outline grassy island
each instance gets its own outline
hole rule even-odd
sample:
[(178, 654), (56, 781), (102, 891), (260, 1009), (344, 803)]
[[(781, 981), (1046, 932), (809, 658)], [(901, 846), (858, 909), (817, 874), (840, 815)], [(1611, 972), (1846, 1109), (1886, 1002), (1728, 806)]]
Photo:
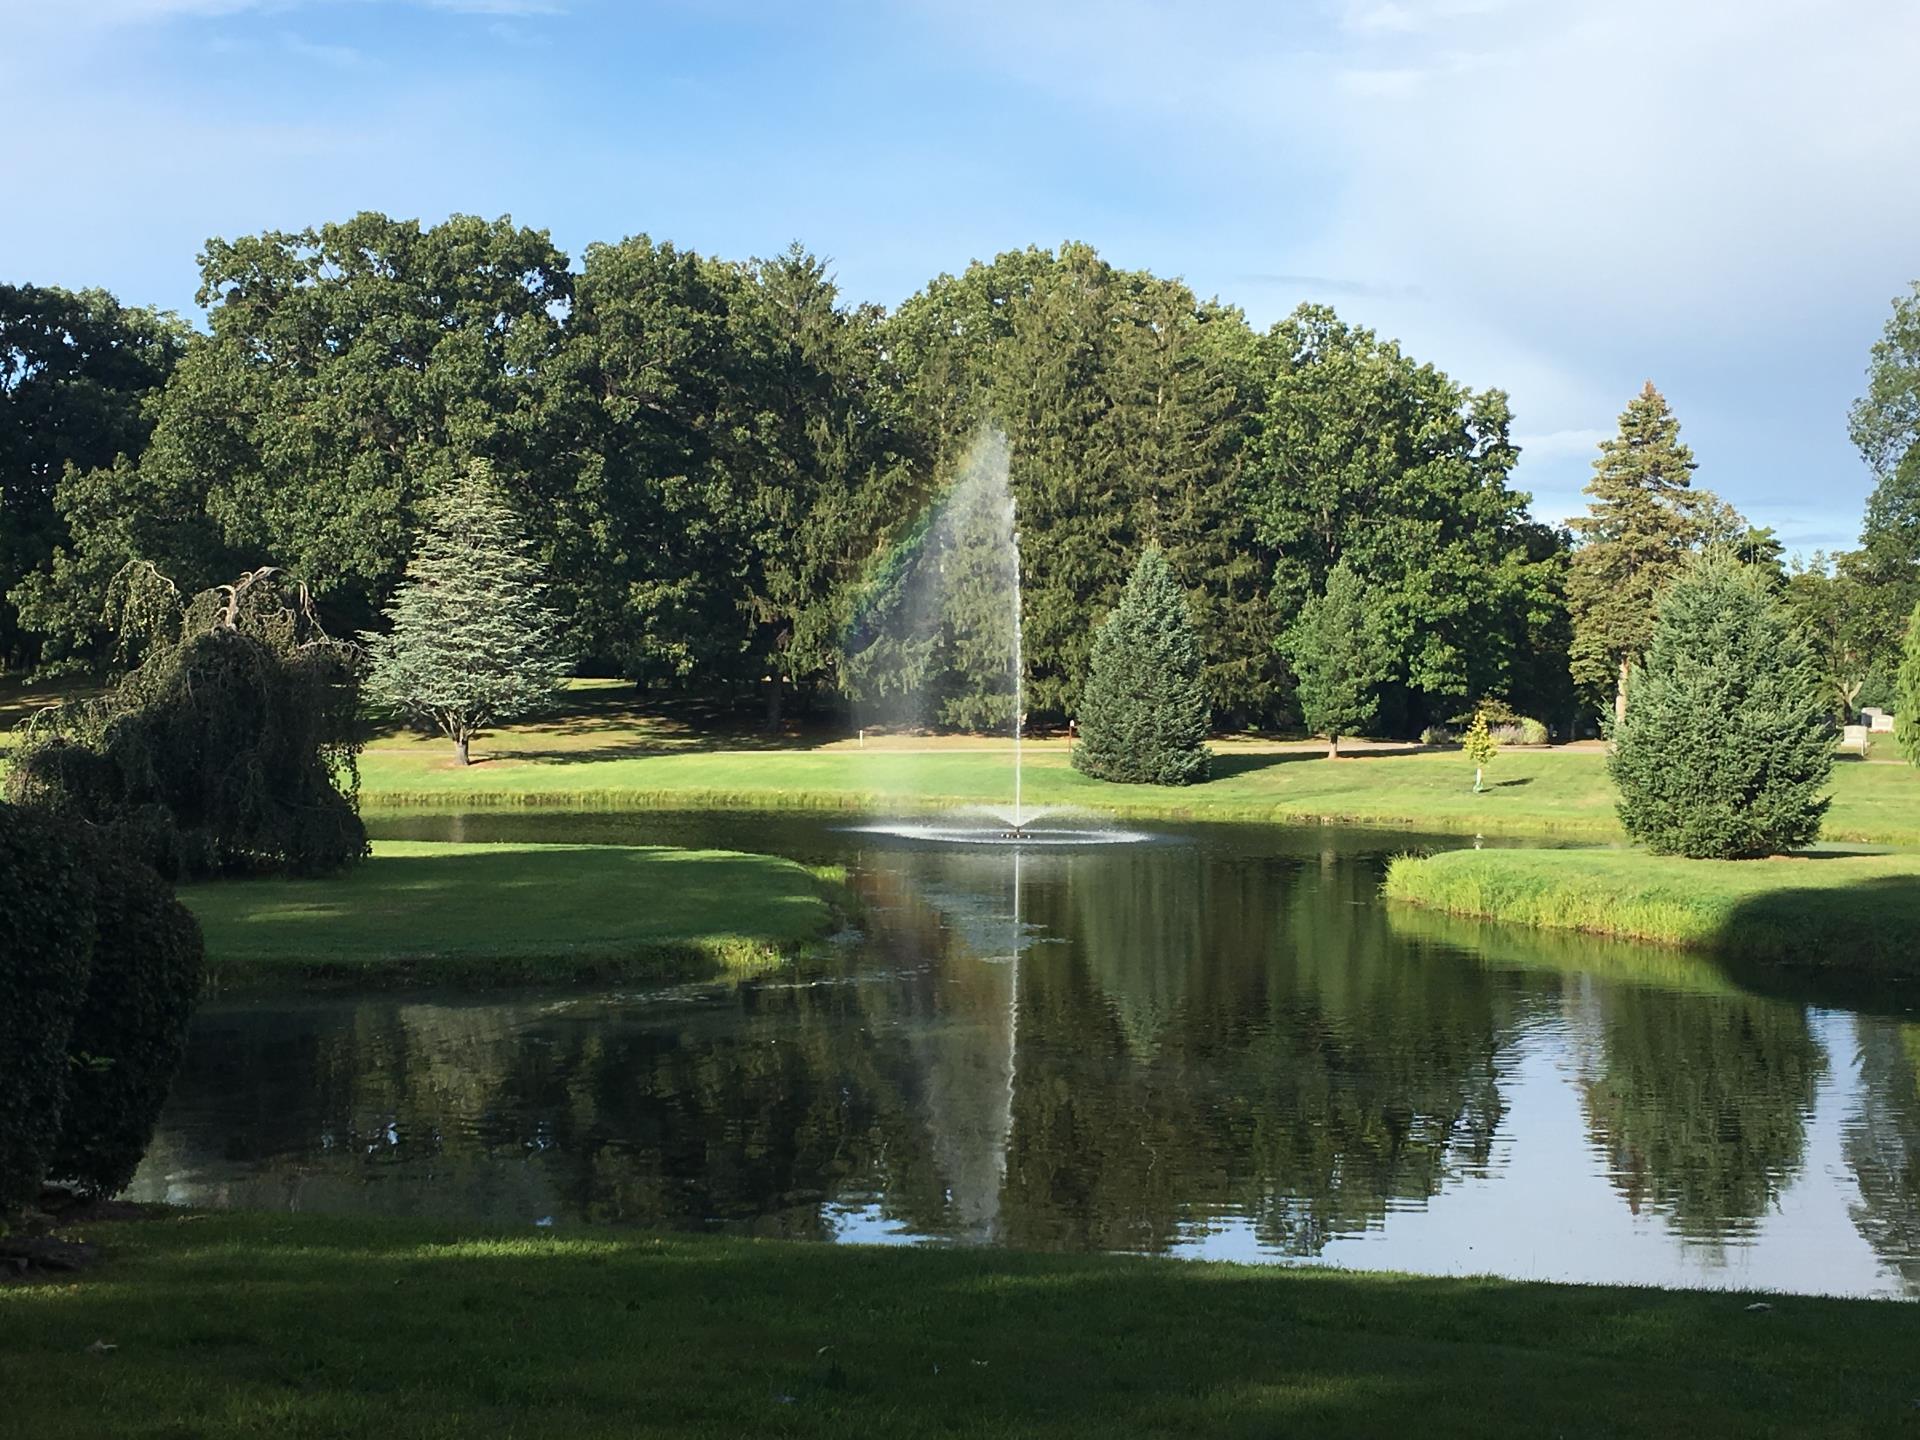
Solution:
[(78, 1282), (0, 1287), (0, 1365), (10, 1417), (22, 1435), (431, 1437), (834, 1436), (1386, 1435), (1632, 1435), (1670, 1432), (1681, 1416), (1689, 1434), (1847, 1437), (1896, 1433), (1910, 1423), (1920, 1307), (1865, 1301), (1451, 1279), (941, 1248), (905, 1250), (594, 1231), (473, 1233), (430, 1222), (345, 1220), (298, 1214), (182, 1214), (74, 1228), (106, 1253)]
[(522, 982), (586, 977), (666, 978), (754, 968), (826, 932), (832, 913), (818, 876), (791, 860), (735, 852), (648, 847), (377, 842), (370, 860), (334, 878), (221, 881), (184, 887), (179, 893), (204, 926), (209, 972), (224, 985), (286, 980)]
[(1580, 931), (1708, 951), (1742, 959), (1813, 964), (1889, 975), (1920, 973), (1920, 855), (1818, 855), (1755, 861), (1690, 860), (1623, 850), (1509, 850), (1453, 851), (1426, 857), (1404, 856), (1393, 862), (1384, 888), (1388, 899), (1452, 914), (1560, 930)]

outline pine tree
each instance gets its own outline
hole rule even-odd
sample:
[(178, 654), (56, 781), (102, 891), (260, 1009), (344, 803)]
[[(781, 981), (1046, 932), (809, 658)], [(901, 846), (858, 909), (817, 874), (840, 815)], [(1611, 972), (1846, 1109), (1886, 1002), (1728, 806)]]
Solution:
[(1916, 605), (1908, 624), (1897, 681), (1895, 708), (1896, 742), (1910, 763), (1920, 766), (1920, 605)]
[(396, 596), (385, 612), (391, 626), (389, 634), (365, 636), (371, 657), (366, 686), (369, 697), (431, 723), (453, 741), (461, 765), (470, 763), (469, 743), (481, 730), (496, 723), (536, 713), (550, 705), (566, 668), (558, 653), (559, 619), (545, 604), (545, 580), (517, 516), (506, 502), (485, 462), (475, 461), (456, 474), (433, 507)]
[(1097, 778), (1129, 783), (1190, 784), (1207, 778), (1211, 756), (1205, 744), (1209, 714), (1198, 641), (1185, 596), (1158, 548), (1142, 553), (1121, 596), (1093, 642), (1089, 675), (1082, 694), (1079, 721), (1080, 738), (1073, 755), (1074, 768)]
[(1391, 653), (1379, 630), (1365, 585), (1343, 561), (1329, 572), (1324, 592), (1308, 600), (1284, 641), (1285, 651), (1297, 678), (1296, 698), (1308, 731), (1328, 737), (1330, 758), (1337, 758), (1339, 739), (1371, 724), (1377, 712), (1379, 687), (1391, 676)]
[(1629, 669), (1646, 649), (1660, 592), (1682, 569), (1689, 553), (1712, 539), (1730, 539), (1741, 527), (1729, 509), (1709, 492), (1691, 490), (1691, 476), (1697, 465), (1689, 448), (1679, 440), (1679, 421), (1650, 380), (1621, 415), (1618, 434), (1602, 443), (1586, 493), (1593, 497), (1588, 514), (1569, 523), (1581, 543), (1573, 558), (1567, 589), (1574, 630), (1572, 658), (1575, 681), (1596, 691), (1613, 690), (1616, 725), (1625, 713)]
[(1721, 859), (1756, 858), (1807, 844), (1816, 838), (1829, 800), (1821, 795), (1835, 762), (1831, 725), (1822, 685), (1810, 651), (1759, 573), (1717, 550), (1700, 558), (1665, 592), (1646, 660), (1631, 673), (1625, 717), (1617, 728), (1609, 769), (1620, 791), (1618, 811), (1629, 833), (1658, 853)]

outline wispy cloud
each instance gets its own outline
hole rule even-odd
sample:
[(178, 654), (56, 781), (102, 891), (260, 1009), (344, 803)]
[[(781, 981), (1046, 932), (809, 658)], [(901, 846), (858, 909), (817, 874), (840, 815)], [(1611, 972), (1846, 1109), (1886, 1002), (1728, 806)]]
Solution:
[(1242, 284), (1277, 288), (1318, 294), (1362, 298), (1421, 300), (1426, 294), (1417, 286), (1299, 273), (1263, 273), (1255, 272), (1235, 276), (1236, 281)]

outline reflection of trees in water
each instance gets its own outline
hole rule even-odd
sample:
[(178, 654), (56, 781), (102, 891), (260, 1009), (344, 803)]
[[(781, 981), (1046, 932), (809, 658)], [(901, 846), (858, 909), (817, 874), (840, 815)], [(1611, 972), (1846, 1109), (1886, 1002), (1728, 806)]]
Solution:
[(1425, 1201), (1459, 1171), (1484, 1165), (1501, 1111), (1494, 1064), (1511, 1008), (1504, 982), (1464, 966), (1415, 961), (1387, 935), (1370, 898), (1377, 879), (1368, 866), (1239, 866), (1191, 852), (1175, 858), (1119, 850), (1079, 858), (1067, 883), (1042, 899), (1062, 912), (1041, 917), (1075, 943), (1027, 968), (1008, 1203), (1010, 1235), (1021, 1244), (1159, 1249), (1208, 1220), (1249, 1215), (1264, 1242), (1295, 1253), (1315, 1253), (1330, 1237), (1375, 1223), (1395, 1201)]
[(1852, 1207), (1853, 1223), (1878, 1256), (1899, 1273), (1910, 1291), (1920, 1291), (1920, 1026), (1862, 1017), (1856, 1021), (1860, 1066), (1860, 1085), (1855, 1112), (1848, 1119), (1844, 1153), (1859, 1185), (1859, 1198)]
[(1741, 995), (1717, 996), (1608, 985), (1590, 992), (1600, 1044), (1582, 1081), (1582, 1101), (1595, 1145), (1606, 1157), (1613, 1182), (1636, 1214), (1646, 1208), (1670, 1217), (1685, 1237), (1718, 1240), (1766, 1211), (1802, 1163), (1806, 1123), (1825, 1062), (1802, 1007)]

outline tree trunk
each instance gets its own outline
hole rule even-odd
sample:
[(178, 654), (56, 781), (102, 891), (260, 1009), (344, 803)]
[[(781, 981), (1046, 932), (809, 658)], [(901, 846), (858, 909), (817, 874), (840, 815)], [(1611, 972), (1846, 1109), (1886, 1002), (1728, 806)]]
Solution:
[(1331, 759), (1335, 759), (1339, 758), (1339, 739), (1338, 735), (1330, 735), (1328, 749), (1327, 758)]
[(1629, 660), (1623, 656), (1619, 662), (1615, 702), (1614, 709), (1616, 728), (1624, 722), (1626, 712)]
[(454, 738), (458, 763), (462, 766), (467, 766), (471, 764), (469, 749), (469, 736), (461, 735)]
[(1474, 789), (1474, 793), (1481, 793), (1483, 788), (1483, 768), (1476, 765)]
[(767, 734), (777, 734), (781, 727), (784, 692), (784, 678), (777, 672), (768, 678), (767, 706), (764, 729)]

